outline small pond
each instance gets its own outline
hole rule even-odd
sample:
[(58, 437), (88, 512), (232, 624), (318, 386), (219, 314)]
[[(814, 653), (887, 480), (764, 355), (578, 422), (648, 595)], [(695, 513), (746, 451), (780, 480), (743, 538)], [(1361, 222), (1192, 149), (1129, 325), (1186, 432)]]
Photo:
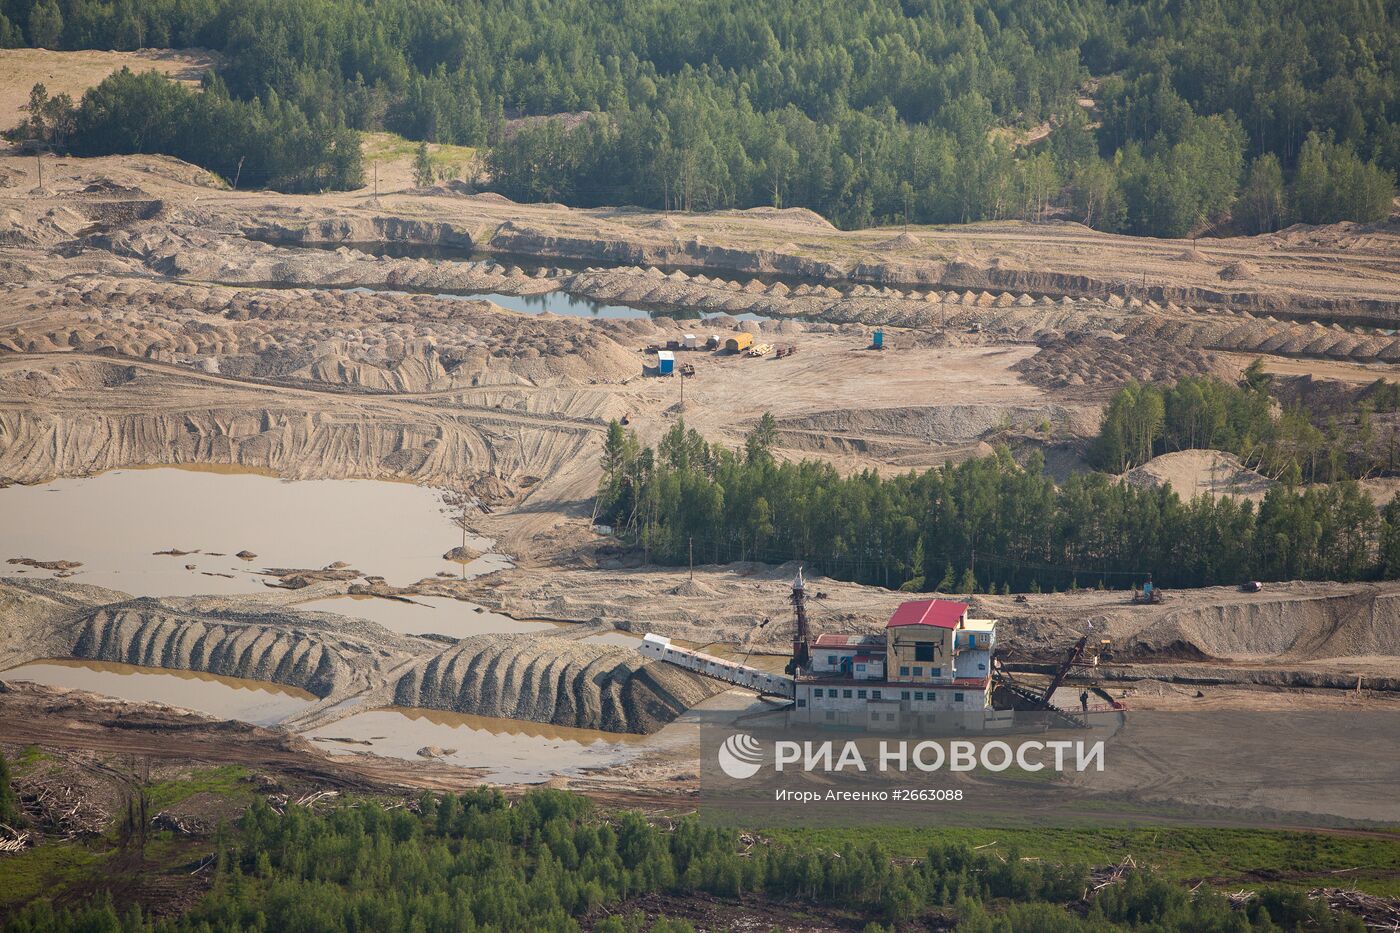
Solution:
[(63, 659), (35, 661), (0, 673), (0, 680), (26, 681), (48, 686), (74, 688), (136, 702), (154, 702), (199, 712), (222, 719), (233, 719), (266, 726), (275, 724), (308, 708), (318, 701), (314, 695), (297, 688), (266, 682), (179, 670), (143, 667), (111, 662)]

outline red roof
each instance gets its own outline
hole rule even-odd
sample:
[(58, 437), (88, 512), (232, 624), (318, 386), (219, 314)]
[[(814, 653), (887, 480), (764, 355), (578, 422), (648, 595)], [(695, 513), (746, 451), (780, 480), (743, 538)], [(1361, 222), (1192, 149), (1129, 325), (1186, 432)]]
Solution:
[(929, 625), (949, 629), (956, 629), (970, 607), (965, 603), (949, 600), (934, 599), (904, 602), (900, 605), (887, 623), (887, 629), (912, 625)]

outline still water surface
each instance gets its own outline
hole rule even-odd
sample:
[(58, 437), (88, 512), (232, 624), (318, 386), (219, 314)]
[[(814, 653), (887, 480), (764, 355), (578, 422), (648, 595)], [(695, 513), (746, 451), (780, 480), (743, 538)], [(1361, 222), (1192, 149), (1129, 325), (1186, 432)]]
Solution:
[[(461, 533), (443, 513), (433, 490), (409, 484), (366, 480), (286, 481), (265, 475), (168, 468), (118, 470), (91, 477), (0, 489), (0, 575), (53, 576), (53, 572), (4, 562), (17, 557), (82, 562), (72, 580), (141, 595), (172, 596), (260, 592), (271, 578), (256, 572), (264, 568), (316, 569), (340, 561), (368, 575), (382, 576), (392, 585), (406, 585), (445, 570), (460, 576), (461, 565), (442, 560), (442, 555), (461, 542)], [(470, 575), (509, 566), (501, 555), (487, 555), (466, 566)], [(479, 550), (491, 546), (489, 539), (469, 539)], [(245, 550), (258, 555), (250, 561), (233, 556)], [(171, 555), (154, 553), (173, 549), (191, 553)]]
[(313, 705), (318, 699), (307, 691), (274, 683), (179, 670), (150, 668), (111, 662), (62, 659), (32, 662), (0, 673), (0, 679), (31, 682), (48, 686), (76, 688), (136, 702), (155, 702), (203, 713), (223, 719), (234, 719), (261, 725), (272, 725)]
[(605, 732), (457, 713), (404, 708), (387, 708), (357, 714), (305, 734), (323, 748), (338, 755), (365, 752), (411, 760), (423, 760), (418, 750), (431, 747), (442, 751), (439, 760), (462, 767), (484, 769), (491, 780), (506, 783), (536, 783), (557, 775), (579, 774), (585, 769), (612, 767), (626, 762), (646, 751), (648, 736)]

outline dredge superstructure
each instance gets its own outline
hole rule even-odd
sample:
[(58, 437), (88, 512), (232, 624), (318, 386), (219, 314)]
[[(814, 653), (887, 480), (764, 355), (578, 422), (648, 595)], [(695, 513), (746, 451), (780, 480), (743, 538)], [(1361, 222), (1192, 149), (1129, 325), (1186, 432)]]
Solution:
[(997, 620), (972, 617), (969, 603), (951, 599), (935, 598), (906, 601), (895, 610), (881, 634), (811, 634), (806, 609), (806, 582), (799, 570), (790, 595), (794, 616), (792, 651), (783, 674), (673, 644), (668, 638), (648, 633), (639, 648), (645, 656), (772, 697), (790, 700), (789, 723), (886, 731), (978, 730), (1011, 728), (1014, 710), (993, 705), (994, 688), (1006, 687), (1003, 697), (1015, 708), (1049, 712), (1063, 726), (1083, 725), (1083, 717), (1052, 705), (1054, 694), (1081, 659), (1087, 639), (1080, 639), (1058, 667), (1048, 688), (1039, 691), (1013, 680), (997, 661)]

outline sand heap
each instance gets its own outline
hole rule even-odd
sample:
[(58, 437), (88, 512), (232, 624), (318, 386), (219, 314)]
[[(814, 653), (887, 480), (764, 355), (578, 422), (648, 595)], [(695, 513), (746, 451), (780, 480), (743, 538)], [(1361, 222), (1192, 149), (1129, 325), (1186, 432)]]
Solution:
[(1274, 485), (1273, 481), (1244, 466), (1236, 455), (1216, 450), (1196, 450), (1192, 449), (1163, 454), (1124, 474), (1122, 479), (1131, 485), (1148, 488), (1157, 488), (1169, 484), (1184, 500), (1203, 494), (1259, 500)]
[(1244, 260), (1238, 260), (1230, 263), (1220, 269), (1218, 277), (1227, 281), (1245, 281), (1257, 278), (1260, 270), (1254, 263)]

